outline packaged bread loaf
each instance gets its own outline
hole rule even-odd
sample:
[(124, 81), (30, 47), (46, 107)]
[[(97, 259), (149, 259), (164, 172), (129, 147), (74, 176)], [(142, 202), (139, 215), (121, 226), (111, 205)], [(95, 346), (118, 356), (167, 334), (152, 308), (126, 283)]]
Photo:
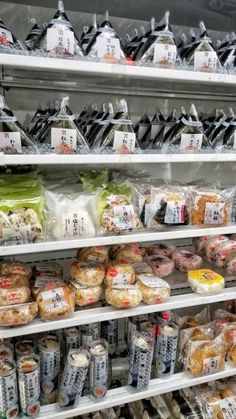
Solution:
[(28, 303), (11, 306), (0, 307), (0, 326), (3, 327), (14, 326), (18, 326), (29, 323), (30, 322), (37, 316), (38, 312), (38, 306), (36, 302), (32, 302)]
[(176, 249), (176, 247), (172, 245), (167, 245), (163, 244), (159, 243), (161, 244), (156, 244), (152, 246), (148, 249), (148, 254), (151, 255), (156, 255), (165, 256), (169, 258), (171, 258), (171, 257), (173, 253)]
[(115, 285), (117, 286), (110, 287), (106, 289), (105, 295), (107, 303), (115, 307), (120, 308), (132, 308), (138, 306), (142, 300), (142, 293), (140, 289), (139, 289), (137, 285), (124, 285), (126, 286), (119, 285)]
[(198, 269), (201, 267), (202, 263), (203, 262), (201, 257), (192, 252), (185, 250), (176, 250), (172, 256), (172, 258), (174, 262), (175, 268), (181, 272), (187, 272), (190, 270)]
[(81, 307), (84, 306), (93, 304), (101, 300), (102, 294), (102, 286), (100, 285), (89, 287), (82, 285), (78, 283), (74, 280), (70, 280), (70, 287), (73, 292), (75, 296), (75, 304)]
[(211, 386), (206, 389), (202, 389), (197, 395), (196, 400), (201, 412), (203, 419), (234, 419), (236, 416), (236, 398), (235, 394), (231, 389), (227, 388), (223, 390), (219, 385)]
[(165, 281), (164, 280), (153, 275), (152, 276), (148, 275), (139, 275), (138, 279), (137, 284), (140, 289), (142, 293), (142, 300), (147, 304), (158, 304), (163, 302), (167, 300), (170, 296), (170, 292), (171, 290), (169, 284)]
[(73, 261), (70, 267), (70, 274), (72, 279), (78, 283), (89, 287), (96, 286), (100, 285), (103, 281), (105, 276), (105, 269), (103, 265), (95, 262), (82, 262), (75, 260), (77, 261)]
[(40, 291), (37, 296), (36, 301), (38, 304), (40, 317), (44, 320), (51, 320), (60, 318), (72, 315), (74, 311), (75, 299), (74, 295), (69, 286), (64, 285), (59, 287), (46, 290)]
[(162, 278), (167, 276), (171, 274), (174, 270), (174, 264), (172, 260), (164, 256), (156, 255), (145, 256), (144, 260), (151, 268), (152, 269), (154, 274), (159, 277)]
[(188, 271), (188, 282), (193, 290), (195, 292), (199, 294), (205, 295), (209, 295), (219, 293), (225, 286), (225, 282), (223, 277), (215, 272), (209, 269), (200, 269), (198, 270), (194, 270)]
[(0, 305), (6, 305), (19, 304), (26, 303), (30, 301), (31, 293), (29, 288), (25, 286), (18, 286), (20, 287), (6, 288), (0, 288)]
[(108, 266), (105, 277), (104, 284), (107, 287), (115, 286), (120, 285), (131, 285), (135, 283), (135, 274), (133, 266), (129, 263), (125, 261), (121, 261), (117, 262), (114, 262)]
[(106, 264), (108, 261), (108, 255), (109, 247), (105, 246), (93, 246), (95, 247), (82, 248), (77, 251), (77, 258), (81, 261), (86, 262), (90, 262), (102, 264)]

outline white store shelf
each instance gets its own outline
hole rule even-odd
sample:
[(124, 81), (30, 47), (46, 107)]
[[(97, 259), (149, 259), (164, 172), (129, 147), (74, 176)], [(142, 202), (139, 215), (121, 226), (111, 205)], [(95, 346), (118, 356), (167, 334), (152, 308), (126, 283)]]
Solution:
[(196, 154), (141, 154), (95, 154), (59, 155), (55, 154), (23, 155), (5, 155), (0, 152), (0, 165), (61, 165), (103, 165), (126, 164), (135, 164), (166, 163), (198, 163), (211, 162), (215, 163), (220, 162), (236, 162), (236, 152), (234, 153), (210, 153), (202, 154), (204, 153)]
[(196, 228), (187, 226), (181, 228), (181, 227), (160, 231), (145, 231), (121, 235), (99, 236), (91, 238), (74, 240), (52, 241), (28, 244), (12, 245), (0, 246), (0, 256), (6, 256), (55, 251), (74, 249), (99, 245), (107, 245), (122, 244), (136, 242), (148, 242), (166, 240), (182, 239), (196, 237), (207, 235), (230, 234), (236, 233), (236, 224), (231, 224), (223, 227)]
[(123, 77), (135, 79), (140, 79), (165, 80), (192, 83), (200, 82), (199, 83), (230, 85), (236, 85), (236, 75), (198, 72), (184, 70), (170, 69), (163, 69), (152, 67), (145, 67), (134, 65), (110, 64), (93, 62), (85, 60), (84, 61), (43, 57), (8, 54), (0, 54), (0, 65), (14, 67), (14, 69), (26, 69), (40, 71), (45, 71), (74, 73), (91, 76), (119, 77)]
[(73, 409), (69, 408), (65, 409), (61, 409), (56, 405), (46, 406), (41, 408), (41, 412), (37, 418), (52, 419), (65, 419), (110, 407), (132, 402), (138, 400), (155, 396), (155, 395), (162, 394), (173, 391), (189, 387), (232, 376), (236, 374), (236, 369), (227, 365), (225, 370), (214, 374), (196, 378), (191, 377), (188, 373), (179, 373), (172, 376), (161, 379), (155, 379), (151, 380), (148, 389), (138, 392), (127, 386), (116, 389), (109, 390), (105, 398), (99, 401), (93, 401), (86, 397), (81, 398), (79, 406)]
[(85, 309), (80, 311), (76, 311), (70, 318), (44, 322), (42, 320), (38, 319), (27, 325), (11, 328), (0, 328), (0, 339), (11, 338), (16, 336), (20, 336), (48, 331), (97, 322), (105, 321), (111, 319), (117, 319), (162, 311), (195, 306), (236, 299), (236, 287), (225, 288), (221, 293), (215, 295), (201, 296), (193, 293), (189, 294), (175, 295), (165, 302), (161, 304), (150, 305), (142, 304), (135, 308), (129, 309), (118, 309), (110, 306), (91, 309)]

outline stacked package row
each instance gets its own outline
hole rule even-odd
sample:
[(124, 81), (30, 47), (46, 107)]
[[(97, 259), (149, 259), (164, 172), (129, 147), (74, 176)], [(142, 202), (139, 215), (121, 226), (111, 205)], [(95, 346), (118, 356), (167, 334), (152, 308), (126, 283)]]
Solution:
[(63, 2), (59, 0), (58, 5), (58, 10), (50, 22), (41, 27), (33, 20), (33, 26), (24, 43), (18, 40), (2, 20), (0, 22), (0, 48), (1, 52), (29, 53), (53, 56), (64, 58), (86, 59), (111, 63), (120, 63), (146, 65), (151, 65), (161, 67), (188, 67), (197, 71), (206, 71), (211, 72), (231, 70), (235, 68), (236, 45), (234, 33), (227, 35), (223, 40), (213, 43), (202, 21), (200, 22), (198, 33), (191, 29), (189, 35), (182, 33), (176, 38), (169, 23), (169, 12), (166, 12), (162, 20), (157, 24), (154, 17), (146, 29), (142, 26), (134, 29), (134, 36), (127, 33), (123, 42), (112, 25), (107, 11), (102, 22), (98, 23), (95, 15), (93, 15), (91, 26), (85, 26), (80, 41), (76, 34), (71, 23), (64, 10)]

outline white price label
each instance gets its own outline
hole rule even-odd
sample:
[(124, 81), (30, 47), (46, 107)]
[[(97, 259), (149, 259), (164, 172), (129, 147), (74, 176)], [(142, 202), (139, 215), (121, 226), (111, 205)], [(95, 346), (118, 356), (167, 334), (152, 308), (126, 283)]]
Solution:
[(121, 57), (121, 52), (120, 43), (119, 39), (116, 38), (99, 36), (97, 39), (97, 55), (98, 59), (117, 61), (119, 61)]
[(181, 137), (180, 148), (181, 151), (193, 151), (200, 150), (202, 146), (203, 134), (190, 134), (182, 133)]
[(221, 356), (216, 356), (214, 357), (207, 358), (203, 360), (203, 372), (202, 370), (203, 375), (205, 375), (215, 373), (219, 371), (220, 363)]
[(196, 51), (194, 55), (194, 70), (197, 71), (215, 71), (217, 67), (217, 64), (218, 60), (217, 55), (215, 51)]
[(224, 419), (235, 419), (236, 415), (236, 398), (234, 397), (230, 397), (232, 398), (226, 398), (224, 399), (219, 401), (220, 408)]
[(76, 129), (51, 128), (51, 147), (53, 150), (54, 148), (57, 153), (61, 154), (65, 154), (70, 153), (74, 151), (76, 151), (77, 137)]
[(167, 201), (167, 203), (164, 221), (165, 224), (180, 224), (185, 222), (185, 201), (183, 200), (179, 200), (177, 201)]
[(9, 30), (2, 28), (0, 28), (0, 43), (1, 45), (5, 45), (12, 44), (13, 42), (13, 38), (11, 32)]
[(129, 273), (123, 274), (121, 273), (116, 275), (113, 281), (113, 284), (114, 286), (119, 285), (129, 285), (130, 283), (131, 278), (131, 274)]
[(61, 28), (51, 28), (47, 29), (47, 51), (54, 52), (59, 54), (74, 55), (74, 32), (64, 27), (59, 27)]
[(135, 149), (136, 141), (136, 134), (134, 133), (124, 132), (120, 131), (116, 131), (114, 135), (113, 150), (117, 153), (123, 154), (126, 153), (133, 153)]
[(22, 152), (21, 141), (21, 137), (19, 132), (0, 132), (0, 149), (2, 149), (6, 152), (8, 152), (8, 151), (21, 153)]
[(47, 291), (43, 291), (41, 294), (42, 298), (45, 302), (45, 308), (47, 312), (51, 312), (58, 311), (62, 309), (63, 310), (68, 307), (68, 305), (66, 301), (63, 289), (59, 288), (57, 288)]
[(177, 49), (176, 45), (163, 44), (157, 43), (155, 46), (153, 63), (155, 64), (166, 65), (170, 65), (175, 64), (176, 60), (177, 53)]
[(135, 216), (134, 209), (133, 205), (127, 205), (123, 206), (116, 206), (113, 208), (114, 214), (114, 223), (116, 227), (120, 230), (128, 230), (133, 228), (134, 226), (134, 218)]
[(224, 217), (225, 203), (217, 202), (206, 202), (205, 208), (204, 223), (205, 224), (223, 224), (224, 220)]
[(76, 212), (72, 213), (70, 213), (63, 219), (63, 223), (64, 237), (68, 239), (82, 237), (85, 235), (88, 230), (88, 225), (86, 217), (82, 217)]

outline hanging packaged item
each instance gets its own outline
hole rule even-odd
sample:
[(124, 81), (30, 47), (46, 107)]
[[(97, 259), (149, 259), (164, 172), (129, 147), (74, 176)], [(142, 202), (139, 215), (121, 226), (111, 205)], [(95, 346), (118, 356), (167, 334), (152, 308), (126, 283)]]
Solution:
[(66, 14), (64, 10), (64, 5), (62, 0), (58, 0), (58, 9), (52, 20), (51, 20), (47, 26), (36, 40), (33, 46), (34, 51), (40, 50), (38, 51), (49, 53), (63, 58), (70, 57), (81, 57), (84, 55), (78, 39), (75, 33), (71, 23)]
[(24, 151), (24, 147), (32, 147), (32, 152), (37, 152), (37, 148), (32, 140), (29, 138), (24, 129), (18, 121), (16, 117), (13, 112), (9, 109), (5, 103), (5, 100), (3, 96), (0, 96), (0, 151), (6, 154), (20, 154)]
[(32, 24), (33, 22), (33, 25), (30, 32), (27, 36), (25, 40), (25, 43), (27, 47), (27, 49), (31, 51), (36, 40), (40, 35), (42, 31), (34, 18), (32, 18), (31, 21)]
[(39, 144), (45, 144), (49, 145), (50, 149), (59, 154), (72, 154), (77, 151), (88, 151), (88, 146), (86, 141), (83, 135), (80, 131), (75, 123), (75, 117), (74, 115), (68, 106), (69, 101), (69, 97), (64, 97), (61, 102), (60, 108), (54, 115), (50, 116), (46, 124), (43, 129), (39, 131), (35, 137), (35, 141)]
[(100, 399), (106, 395), (108, 387), (108, 347), (106, 341), (102, 339), (95, 341), (90, 345), (90, 349), (91, 359), (89, 367), (89, 396), (94, 399)]
[(89, 366), (90, 360), (90, 355), (88, 351), (84, 349), (80, 348), (70, 350), (67, 356), (66, 362), (60, 383), (58, 403), (60, 407), (73, 406), (77, 406), (81, 397), (83, 389)]
[(91, 41), (88, 45), (86, 51), (86, 55), (90, 58), (97, 59), (95, 60), (103, 61), (114, 64), (125, 60), (124, 48), (115, 30), (111, 24), (109, 20), (109, 16), (107, 11), (106, 11), (104, 20), (99, 27)]
[(177, 49), (174, 38), (174, 35), (169, 24), (169, 12), (166, 12), (162, 20), (158, 24), (154, 31), (151, 32), (143, 46), (140, 49), (135, 59), (142, 64), (153, 64), (157, 66), (171, 67), (175, 65), (177, 56)]
[(150, 379), (151, 373), (151, 369), (153, 354), (153, 350), (154, 340), (152, 335), (144, 332), (140, 333), (141, 332), (134, 334), (131, 344), (131, 350), (129, 362), (129, 379), (128, 384), (132, 387), (139, 391), (143, 391), (148, 387)]
[(19, 41), (14, 35), (11, 31), (5, 24), (0, 17), (0, 52), (7, 53), (7, 50), (10, 49), (17, 50), (21, 50), (23, 51), (24, 49), (22, 45)]
[(39, 414), (40, 408), (40, 400), (39, 402), (40, 394), (40, 358), (36, 355), (26, 357), (22, 357), (18, 360), (17, 365), (18, 378), (19, 390), (20, 403), (22, 412), (24, 417), (35, 417)]
[(2, 419), (17, 419), (19, 411), (18, 398), (18, 390), (17, 383), (16, 368), (15, 364), (13, 360), (5, 360), (1, 359), (0, 362), (0, 415)]
[(74, 193), (69, 194), (45, 190), (46, 206), (48, 212), (47, 223), (47, 234), (58, 240), (68, 240), (92, 237), (95, 235), (95, 223), (93, 213), (96, 203), (96, 197), (94, 194)]
[(135, 230), (142, 227), (139, 217), (133, 204), (133, 195), (131, 187), (126, 183), (121, 183), (111, 182), (107, 187), (100, 191), (97, 204), (98, 212), (98, 220), (101, 231), (106, 232), (120, 233)]

